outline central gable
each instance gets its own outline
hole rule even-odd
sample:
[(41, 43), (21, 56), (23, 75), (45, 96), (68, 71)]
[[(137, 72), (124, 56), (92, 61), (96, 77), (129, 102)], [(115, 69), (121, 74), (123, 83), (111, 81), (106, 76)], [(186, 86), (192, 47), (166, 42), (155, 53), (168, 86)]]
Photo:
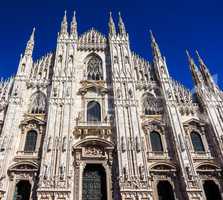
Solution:
[(99, 32), (93, 28), (92, 29), (84, 33), (79, 37), (78, 44), (78, 49), (81, 50), (104, 50), (106, 47), (107, 41), (106, 37)]

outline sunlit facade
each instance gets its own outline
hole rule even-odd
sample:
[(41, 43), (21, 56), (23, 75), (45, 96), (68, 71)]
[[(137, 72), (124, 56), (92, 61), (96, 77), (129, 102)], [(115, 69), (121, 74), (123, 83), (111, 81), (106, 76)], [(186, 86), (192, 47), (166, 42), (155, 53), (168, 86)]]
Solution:
[(32, 57), (35, 41), (35, 29), (28, 42), (24, 53), (21, 57), (16, 76), (0, 82), (0, 200), (179, 200), (222, 200), (223, 132), (223, 93), (213, 80), (208, 69), (201, 57), (197, 54), (199, 67), (188, 53), (189, 66), (195, 83), (195, 89), (191, 92), (171, 77), (165, 60), (152, 33), (151, 34), (151, 44), (153, 58), (150, 62), (142, 58), (132, 51), (127, 30), (120, 14), (117, 28), (111, 15), (108, 22), (109, 32), (106, 37), (93, 28), (81, 34), (78, 32), (76, 16), (74, 16), (69, 27), (65, 12), (58, 37), (55, 51), (44, 56), (35, 62)]

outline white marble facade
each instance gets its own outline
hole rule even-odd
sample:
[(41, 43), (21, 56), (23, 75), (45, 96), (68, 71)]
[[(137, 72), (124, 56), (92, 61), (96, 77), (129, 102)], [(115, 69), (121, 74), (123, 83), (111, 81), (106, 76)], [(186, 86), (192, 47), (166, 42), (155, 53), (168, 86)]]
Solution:
[[(107, 37), (93, 29), (79, 35), (75, 14), (69, 27), (65, 13), (58, 36), (56, 50), (33, 62), (32, 57), (35, 40), (35, 29), (28, 41), (25, 52), (21, 57), (16, 76), (0, 82), (0, 199), (5, 200), (27, 199), (42, 200), (158, 200), (164, 199), (189, 200), (210, 200), (210, 192), (215, 191), (217, 200), (222, 198), (223, 134), (223, 94), (221, 90), (214, 82), (207, 67), (202, 59), (198, 54), (198, 68), (188, 52), (189, 65), (195, 84), (195, 94), (171, 78), (164, 58), (151, 32), (151, 43), (153, 60), (149, 62), (132, 52), (127, 30), (120, 14), (117, 29), (111, 15), (109, 19), (109, 32)], [(91, 196), (86, 197), (85, 178), (88, 168), (103, 171), (103, 182), (99, 187), (105, 187), (101, 192), (104, 197), (98, 198)]]

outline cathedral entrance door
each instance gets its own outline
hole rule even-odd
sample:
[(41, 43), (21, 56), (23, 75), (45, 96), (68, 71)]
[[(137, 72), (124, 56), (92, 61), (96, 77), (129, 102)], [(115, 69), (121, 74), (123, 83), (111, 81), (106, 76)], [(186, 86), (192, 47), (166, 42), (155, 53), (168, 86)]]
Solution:
[(25, 180), (22, 180), (20, 181), (16, 184), (15, 191), (14, 195), (13, 200), (30, 200), (31, 187), (31, 183), (30, 185), (29, 181)]
[(92, 164), (87, 164), (84, 170), (83, 175), (83, 186), (82, 199), (85, 200), (107, 200), (107, 196), (106, 179), (106, 174), (104, 168), (103, 169), (102, 165)]
[(205, 191), (205, 195), (207, 200), (220, 200), (222, 199), (221, 196), (218, 186), (216, 185), (214, 181), (210, 180), (211, 181), (205, 181), (203, 185), (204, 191)]
[(173, 200), (175, 199), (173, 191), (171, 184), (167, 181), (159, 181), (158, 185), (157, 186), (158, 193), (159, 199), (160, 200)]

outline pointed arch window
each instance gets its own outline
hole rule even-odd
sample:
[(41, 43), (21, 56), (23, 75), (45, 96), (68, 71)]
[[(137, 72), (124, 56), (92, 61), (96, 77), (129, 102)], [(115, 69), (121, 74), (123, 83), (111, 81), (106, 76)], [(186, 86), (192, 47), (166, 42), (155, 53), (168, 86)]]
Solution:
[(34, 152), (36, 149), (37, 137), (38, 135), (36, 131), (32, 130), (28, 132), (26, 136), (26, 139), (24, 149), (25, 152)]
[(94, 122), (101, 121), (101, 107), (99, 103), (95, 101), (90, 101), (87, 106), (87, 121), (91, 122), (92, 121), (96, 121)]
[(41, 92), (37, 92), (33, 94), (31, 98), (31, 102), (29, 111), (31, 112), (29, 113), (36, 114), (44, 114), (46, 111), (46, 99), (45, 95)]
[(150, 134), (150, 140), (153, 153), (154, 152), (163, 152), (163, 148), (161, 136), (158, 132), (154, 131), (153, 130)]
[(193, 146), (195, 152), (203, 152), (205, 151), (201, 136), (200, 134), (194, 131), (191, 133), (191, 139)]
[(89, 59), (89, 61), (87, 63), (87, 79), (90, 80), (103, 80), (103, 74), (102, 65), (102, 61), (98, 56), (94, 55)]

